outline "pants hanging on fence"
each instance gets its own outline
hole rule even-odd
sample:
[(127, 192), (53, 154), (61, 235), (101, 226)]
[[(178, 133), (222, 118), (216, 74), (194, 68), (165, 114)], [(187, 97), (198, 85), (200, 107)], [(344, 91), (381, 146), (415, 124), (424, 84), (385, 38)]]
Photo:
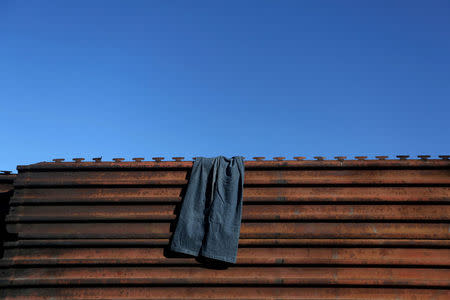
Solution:
[(199, 157), (195, 159), (184, 199), (182, 203), (179, 217), (170, 247), (172, 251), (198, 256), (199, 254), (206, 257), (235, 264), (241, 223), (244, 174), (244, 164), (242, 156), (234, 156), (230, 159), (223, 156), (213, 158)]

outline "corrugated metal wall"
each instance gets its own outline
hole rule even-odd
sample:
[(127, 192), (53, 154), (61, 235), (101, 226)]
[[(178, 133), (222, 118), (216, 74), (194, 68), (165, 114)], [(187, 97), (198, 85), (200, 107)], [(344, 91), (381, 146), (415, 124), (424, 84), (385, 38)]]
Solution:
[(42, 163), (19, 167), (7, 222), (8, 232), (18, 235), (16, 241), (7, 242), (2, 264), (8, 266), (2, 270), (0, 282), (3, 287), (2, 296), (6, 299), (174, 299), (186, 298), (194, 299), (259, 299), (266, 298), (289, 299), (450, 299), (450, 163), (449, 159), (385, 160), (382, 156), (380, 160), (329, 160), (267, 161), (246, 161), (243, 216), (237, 263), (227, 269), (219, 269), (199, 263), (194, 258), (172, 255), (165, 250), (173, 230), (192, 162), (122, 162), (68, 162)]

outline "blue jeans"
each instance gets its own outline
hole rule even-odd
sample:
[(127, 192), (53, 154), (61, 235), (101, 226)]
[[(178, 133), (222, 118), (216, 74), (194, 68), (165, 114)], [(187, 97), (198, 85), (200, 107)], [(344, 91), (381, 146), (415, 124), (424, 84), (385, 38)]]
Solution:
[(218, 156), (214, 158), (197, 157), (193, 165), (185, 196), (182, 203), (179, 218), (173, 235), (170, 250), (196, 256), (200, 255), (217, 260), (233, 263), (236, 261), (242, 214), (242, 208), (244, 173), (244, 166), (243, 157), (234, 155), (231, 159), (223, 156)]

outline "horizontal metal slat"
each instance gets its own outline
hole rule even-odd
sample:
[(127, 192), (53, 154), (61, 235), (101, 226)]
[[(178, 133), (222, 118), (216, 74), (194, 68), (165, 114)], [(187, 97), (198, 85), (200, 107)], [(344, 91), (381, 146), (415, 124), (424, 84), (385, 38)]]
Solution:
[[(450, 205), (342, 205), (269, 205), (244, 205), (242, 215), (242, 220), (341, 220), (424, 220), (443, 221), (450, 220)], [(11, 207), (6, 222), (13, 222), (33, 221), (38, 222), (61, 221), (134, 221), (139, 220), (144, 221), (159, 220), (169, 221), (176, 219), (176, 205), (110, 205), (92, 206), (88, 205), (80, 206), (68, 205), (66, 206), (27, 206)]]
[[(450, 170), (443, 169), (403, 170), (351, 170), (267, 170), (249, 171), (245, 173), (245, 185), (253, 185), (276, 184), (280, 185), (291, 184), (329, 184), (333, 185), (346, 184), (372, 184), (376, 185), (383, 184), (450, 184)], [(83, 171), (69, 172), (65, 171), (57, 172), (33, 172), (19, 173), (14, 184), (18, 187), (29, 186), (61, 186), (84, 185), (185, 185), (188, 181), (188, 172), (175, 170), (167, 171), (133, 171)]]
[[(450, 161), (443, 159), (429, 159), (425, 160), (419, 159), (413, 159), (401, 160), (397, 159), (375, 160), (354, 160), (350, 159), (341, 161), (333, 160), (325, 160), (321, 161), (315, 160), (305, 160), (299, 161), (295, 160), (273, 161), (275, 160), (257, 161), (244, 160), (244, 165), (246, 170), (256, 169), (303, 168), (401, 168), (429, 168), (450, 167)], [(91, 162), (87, 161), (79, 163), (67, 161), (68, 162), (42, 162), (34, 164), (17, 166), (17, 170), (22, 171), (28, 171), (80, 169), (82, 170), (97, 169), (191, 169), (194, 161), (183, 161), (179, 162), (169, 161), (163, 161), (159, 162), (153, 161), (131, 162), (132, 161), (112, 162), (105, 161), (99, 162)]]
[[(239, 247), (263, 247), (267, 246), (271, 247), (275, 246), (284, 247), (321, 246), (330, 247), (401, 247), (450, 247), (450, 240), (422, 239), (375, 239), (353, 238), (348, 239), (342, 238), (334, 238), (330, 239), (324, 238), (293, 238), (283, 239), (285, 238), (245, 239), (239, 239)], [(95, 239), (81, 239), (38, 239), (26, 240), (8, 241), (4, 243), (4, 248), (31, 247), (68, 247), (89, 246), (94, 247), (98, 246), (105, 247), (117, 246), (124, 247), (136, 246), (141, 247), (162, 247), (167, 246), (169, 242), (169, 238), (115, 239), (107, 239), (103, 238)]]
[(245, 267), (236, 267), (220, 270), (196, 267), (132, 267), (128, 268), (110, 267), (72, 267), (68, 268), (12, 268), (2, 271), (0, 278), (0, 286), (42, 285), (113, 284), (149, 284), (153, 285), (168, 284), (257, 284), (265, 285), (296, 284), (300, 285), (319, 284), (377, 285), (429, 286), (446, 287), (450, 286), (450, 269), (406, 268), (389, 268), (367, 267), (361, 268), (347, 267)]
[(263, 287), (256, 286), (244, 287), (173, 287), (127, 287), (60, 287), (22, 288), (18, 289), (5, 287), (0, 293), (3, 300), (40, 300), (55, 299), (64, 300), (68, 299), (99, 300), (111, 299), (120, 300), (131, 299), (135, 300), (150, 299), (221, 299), (278, 299), (331, 299), (339, 299), (354, 300), (366, 299), (371, 300), (375, 299), (390, 300), (415, 300), (419, 299), (448, 300), (450, 296), (450, 290), (444, 289), (409, 288), (393, 288), (379, 287), (375, 288), (353, 287)]
[(13, 185), (11, 181), (11, 184), (6, 184), (0, 183), (0, 194), (5, 193), (7, 193), (13, 190)]
[[(450, 187), (333, 187), (253, 187), (249, 186), (244, 189), (243, 193), (244, 203), (259, 202), (300, 202), (313, 201), (317, 202), (330, 201), (336, 202), (343, 201), (356, 201), (361, 202), (384, 201), (390, 202), (395, 201), (416, 201), (427, 202), (431, 201), (450, 202)], [(138, 202), (147, 203), (181, 202), (182, 187), (168, 187), (138, 188), (132, 187), (110, 188), (88, 188), (84, 187), (74, 188), (34, 188), (16, 189), (11, 201), (12, 204), (33, 203), (69, 203), (73, 202), (100, 203), (115, 203)]]
[[(422, 224), (414, 223), (329, 223), (320, 222), (290, 223), (251, 223), (245, 222), (241, 224), (240, 238), (388, 238), (421, 239), (450, 239), (450, 224), (444, 224), (426, 223)], [(52, 238), (169, 238), (171, 234), (170, 223), (93, 223), (29, 223), (7, 224), (8, 232), (18, 234), (18, 238), (31, 238), (35, 239)]]
[[(248, 265), (255, 264), (285, 265), (296, 264), (320, 264), (403, 265), (419, 265), (450, 266), (450, 249), (422, 249), (382, 248), (240, 248), (238, 251), (236, 264), (244, 264)], [(164, 248), (145, 248), (40, 248), (6, 249), (2, 261), (10, 265), (25, 265), (34, 266), (38, 265), (77, 264), (129, 264), (146, 265), (156, 264), (160, 265), (183, 264), (199, 264), (194, 258), (166, 257)]]

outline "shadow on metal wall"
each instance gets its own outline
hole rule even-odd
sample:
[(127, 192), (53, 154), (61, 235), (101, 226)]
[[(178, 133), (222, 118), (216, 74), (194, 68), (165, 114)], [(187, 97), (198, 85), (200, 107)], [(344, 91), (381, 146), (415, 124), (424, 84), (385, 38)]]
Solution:
[(7, 232), (6, 225), (6, 216), (9, 212), (10, 204), (10, 200), (13, 194), (13, 183), (15, 176), (8, 171), (2, 171), (4, 173), (0, 175), (0, 236), (1, 240), (0, 249), (0, 258), (3, 258), (4, 254), (4, 242), (15, 240), (17, 238), (17, 234), (12, 234)]

